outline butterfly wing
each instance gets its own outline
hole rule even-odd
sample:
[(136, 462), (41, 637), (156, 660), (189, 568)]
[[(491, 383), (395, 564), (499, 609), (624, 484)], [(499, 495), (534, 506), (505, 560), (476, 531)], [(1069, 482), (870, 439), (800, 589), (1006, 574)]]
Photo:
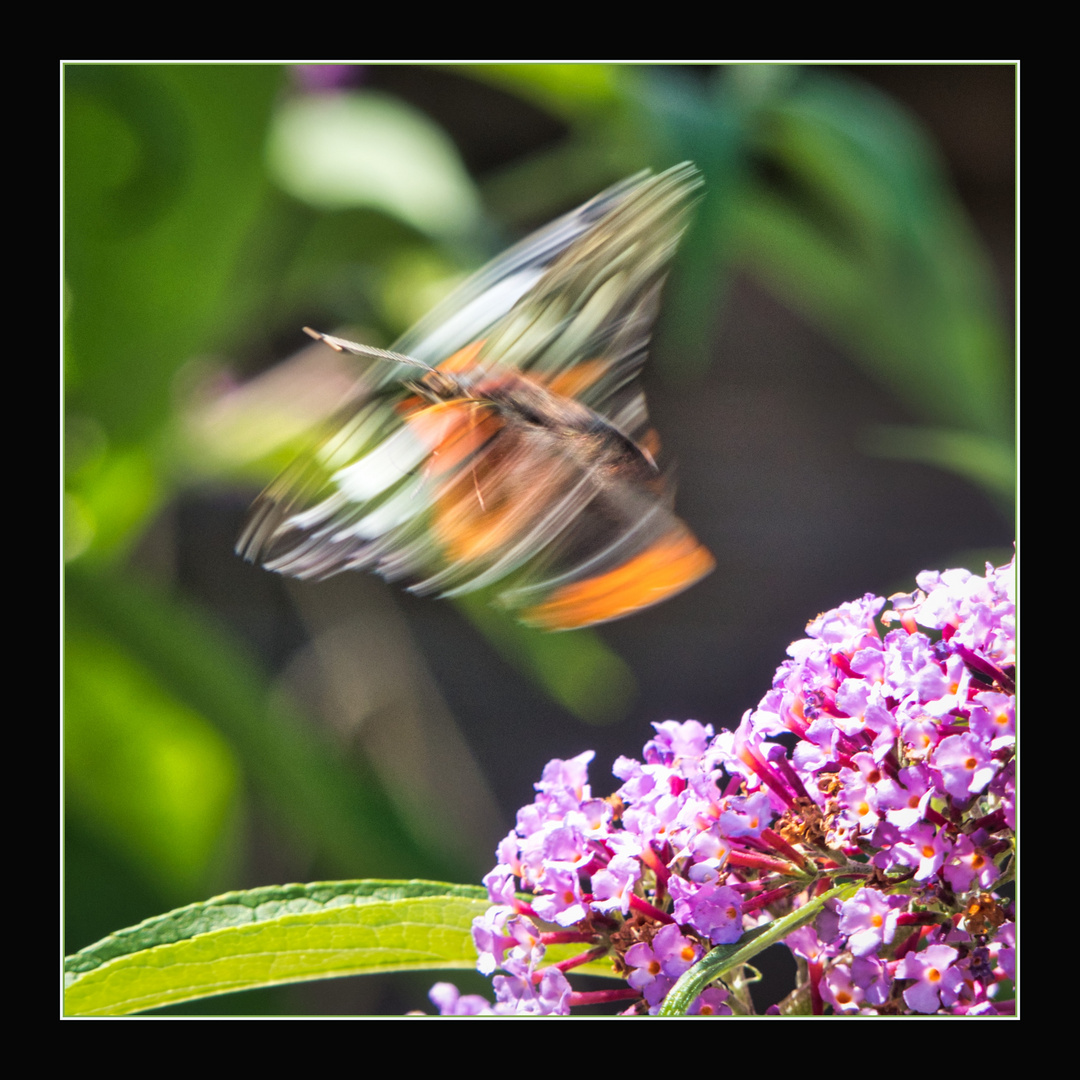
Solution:
[(396, 343), (393, 349), (448, 374), (416, 380), (389, 364), (374, 389), (337, 421), (334, 434), (272, 484), (255, 503), (236, 550), (278, 572), (316, 580), (347, 569), (373, 569), (389, 579), (409, 580), (413, 591), (449, 595), (499, 584), (502, 601), (539, 626), (562, 628), (604, 621), (659, 601), (690, 585), (713, 567), (711, 558), (673, 514), (646, 445), (647, 415), (635, 377), (641, 365), (665, 270), (681, 234), (698, 173), (687, 164), (655, 177), (642, 174), (611, 189), (532, 236), (494, 261)]
[(479, 360), (523, 370), (603, 416), (632, 439), (639, 442), (648, 426), (643, 397), (634, 379), (643, 364), (664, 278), (681, 236), (700, 177), (692, 166), (684, 164), (655, 177), (638, 177), (587, 204), (597, 216), (589, 229), (555, 257), (528, 293), (528, 302), (515, 305), (488, 333)]

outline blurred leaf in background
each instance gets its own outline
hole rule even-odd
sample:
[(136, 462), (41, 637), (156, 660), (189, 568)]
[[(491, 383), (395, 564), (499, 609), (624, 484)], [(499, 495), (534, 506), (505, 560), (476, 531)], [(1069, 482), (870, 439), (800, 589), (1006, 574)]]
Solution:
[[(66, 952), (140, 919), (221, 891), (313, 878), (419, 877), (476, 882), (548, 757), (630, 752), (647, 721), (693, 716), (723, 727), (755, 702), (806, 617), (858, 592), (902, 587), (908, 574), (1009, 543), (1014, 475), (1011, 289), (1013, 67), (840, 69), (757, 65), (677, 68), (586, 64), (305, 66), (68, 64), (64, 69), (65, 547)], [(658, 430), (680, 460), (680, 512), (719, 558), (721, 571), (680, 600), (598, 632), (547, 636), (510, 624), (495, 610), (414, 600), (359, 574), (296, 588), (236, 560), (231, 550), (245, 505), (347, 396), (358, 374), (298, 334), (305, 323), (385, 346), (487, 257), (623, 176), (692, 159), (705, 173), (706, 191), (667, 287), (646, 379)], [(955, 112), (931, 117), (978, 140), (999, 195), (979, 226), (1005, 238), (992, 261), (929, 134), (882, 85)], [(412, 987), (381, 998), (342, 982), (330, 996), (263, 998), (234, 1010), (401, 1011), (421, 1004)]]

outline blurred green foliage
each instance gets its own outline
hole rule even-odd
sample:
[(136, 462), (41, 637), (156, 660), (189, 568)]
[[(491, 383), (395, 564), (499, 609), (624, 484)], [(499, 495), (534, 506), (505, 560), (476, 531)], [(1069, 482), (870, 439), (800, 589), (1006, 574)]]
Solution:
[[(849, 350), (853, 358), (904, 400), (923, 426), (866, 431), (872, 451), (951, 468), (1009, 505), (1014, 481), (1011, 349), (982, 251), (926, 136), (903, 109), (866, 85), (828, 70), (749, 65), (707, 72), (630, 66), (533, 64), (454, 67), (447, 74), (525, 103), (548, 118), (559, 136), (473, 179), (448, 133), (418, 108), (343, 71), (333, 93), (313, 90), (334, 71), (298, 73), (273, 65), (117, 65), (68, 65), (65, 70), (65, 540), (67, 547), (65, 690), (68, 952), (129, 921), (239, 885), (245, 823), (252, 798), (316, 858), (321, 875), (467, 878), (459, 853), (433, 851), (362, 762), (340, 760), (332, 744), (280, 699), (231, 633), (134, 570), (130, 554), (152, 522), (189, 483), (269, 477), (293, 446), (272, 438), (253, 462), (236, 436), (209, 444), (190, 437), (190, 386), (212, 357), (278, 359), (297, 327), (319, 315), (323, 326), (364, 325), (372, 342), (387, 344), (459, 278), (520, 233), (639, 169), (693, 159), (705, 174), (706, 195), (665, 301), (677, 315), (666, 322), (687, 371), (706, 364), (718, 290), (736, 269), (753, 275)], [(629, 693), (629, 674), (597, 638), (543, 637), (476, 609), (470, 616), (503, 652), (567, 707), (594, 720)]]

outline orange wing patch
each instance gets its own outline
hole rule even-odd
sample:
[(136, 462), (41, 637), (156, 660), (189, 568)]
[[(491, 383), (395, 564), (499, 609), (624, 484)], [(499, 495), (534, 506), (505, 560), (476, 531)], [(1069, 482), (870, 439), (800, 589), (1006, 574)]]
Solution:
[(560, 492), (573, 481), (574, 475), (568, 463), (557, 455), (529, 455), (512, 429), (503, 426), (496, 416), (485, 429), (501, 428), (497, 438), (490, 438), (466, 466), (456, 471), (438, 494), (432, 530), (450, 563), (480, 562), (504, 552), (534, 532), (537, 524), (549, 511), (547, 494)]
[(451, 374), (468, 374), (473, 367), (486, 339), (482, 338), (462, 348), (437, 365), (438, 370)]
[(524, 620), (543, 629), (554, 630), (571, 629), (616, 619), (669, 598), (691, 586), (714, 569), (716, 560), (687, 530), (680, 529), (666, 535), (633, 559), (611, 571), (596, 577), (557, 589), (547, 601), (524, 612)]

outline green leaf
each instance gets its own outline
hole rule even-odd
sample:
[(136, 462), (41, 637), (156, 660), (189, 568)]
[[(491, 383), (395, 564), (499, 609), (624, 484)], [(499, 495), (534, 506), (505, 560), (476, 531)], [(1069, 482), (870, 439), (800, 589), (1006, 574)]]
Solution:
[(284, 77), (284, 69), (274, 65), (90, 65), (65, 66), (65, 241), (67, 408), (100, 420), (112, 443), (124, 447), (151, 437), (167, 419), (175, 391), (173, 380), (178, 368), (207, 347), (237, 316), (233, 283), (249, 259), (252, 231), (262, 219), (269, 193), (264, 166), (264, 134)]
[(278, 181), (294, 196), (314, 206), (326, 209), (366, 206), (379, 208), (431, 236), (456, 240), (472, 231), (481, 216), (478, 195), (449, 136), (420, 112), (397, 98), (371, 91), (297, 98), (278, 109), (269, 136), (269, 159)]
[(1015, 456), (1009, 431), (1001, 438), (984, 437), (968, 431), (930, 429), (889, 425), (878, 425), (864, 431), (862, 441), (867, 452), (883, 457), (925, 463), (949, 470), (979, 485), (996, 497), (1006, 513), (1011, 511), (1014, 501), (1017, 481)]
[(448, 70), (495, 86), (532, 103), (569, 123), (577, 122), (610, 112), (619, 106), (625, 95), (625, 85), (636, 78), (635, 69), (606, 64), (478, 64), (451, 66)]
[(231, 893), (173, 911), (107, 937), (65, 960), (67, 1015), (121, 1015), (223, 993), (313, 979), (420, 969), (474, 969), (477, 958), (470, 923), (490, 906), (485, 888), (432, 882), (367, 880), (266, 887)]
[[(758, 153), (769, 162), (780, 181), (749, 188), (738, 219), (742, 257), (775, 292), (853, 350), (854, 357), (932, 427), (965, 431), (1001, 443), (1012, 431), (1012, 347), (1005, 330), (988, 259), (929, 142), (916, 123), (887, 98), (858, 83), (806, 72), (792, 94), (770, 102), (752, 126)], [(1001, 452), (995, 448), (986, 467), (958, 469), (967, 477), (996, 472)], [(992, 479), (984, 485), (1000, 493), (1000, 483)]]
[[(185, 710), (209, 720), (226, 737), (253, 784), (285, 831), (299, 837), (328, 868), (406, 876), (426, 872), (457, 876), (452, 869), (463, 853), (454, 838), (412, 834), (373, 769), (357, 758), (345, 764), (333, 746), (299, 715), (271, 696), (261, 674), (229, 635), (200, 613), (133, 582), (69, 567), (66, 579), (67, 634), (109, 643), (109, 654), (124, 657), (124, 668), (142, 674)], [(69, 674), (80, 693), (67, 704), (70, 710), (105, 699), (81, 694), (85, 680), (75, 658)], [(85, 729), (89, 738), (105, 730), (90, 717)]]
[(215, 884), (207, 878), (231, 832), (229, 826), (238, 803), (239, 766), (227, 742), (211, 724), (176, 696), (123, 647), (106, 636), (69, 631), (65, 655), (65, 791), (70, 810), (109, 840), (144, 877), (164, 889), (165, 903), (206, 894)]

